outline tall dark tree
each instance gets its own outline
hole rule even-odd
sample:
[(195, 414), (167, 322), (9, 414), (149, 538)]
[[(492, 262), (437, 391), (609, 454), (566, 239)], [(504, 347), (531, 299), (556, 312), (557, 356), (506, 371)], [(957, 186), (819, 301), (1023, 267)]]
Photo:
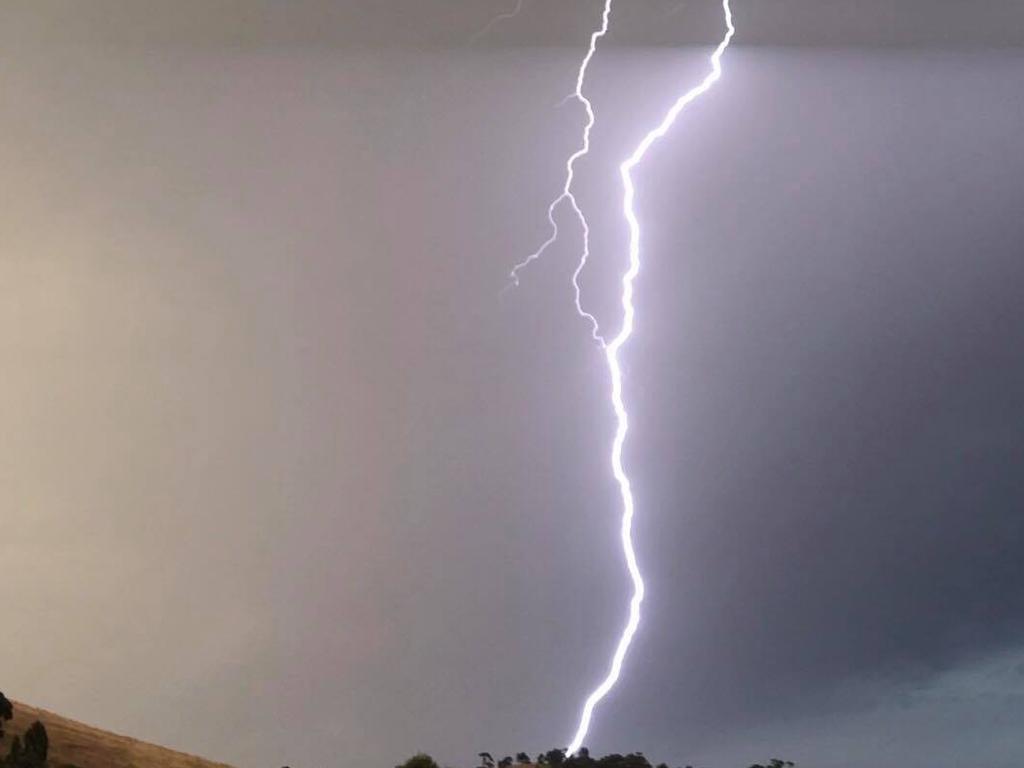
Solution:
[(516, 756), (517, 762), (521, 764), (528, 764), (531, 762), (530, 758), (528, 754), (524, 752), (519, 752)]
[(13, 718), (13, 705), (0, 691), (0, 740), (2, 740), (4, 736), (4, 727), (5, 723)]
[(506, 756), (502, 758), (497, 762), (498, 768), (510, 768), (513, 763), (513, 758), (510, 756)]
[(35, 721), (26, 731), (23, 736), (25, 765), (34, 767), (45, 765), (48, 754), (49, 742), (46, 730), (41, 722)]

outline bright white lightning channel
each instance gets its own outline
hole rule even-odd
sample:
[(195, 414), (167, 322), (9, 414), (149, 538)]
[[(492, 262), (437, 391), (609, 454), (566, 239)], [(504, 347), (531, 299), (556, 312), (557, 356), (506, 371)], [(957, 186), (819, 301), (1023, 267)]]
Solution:
[(634, 501), (628, 476), (623, 468), (622, 453), (628, 427), (628, 415), (623, 401), (621, 368), (618, 353), (633, 333), (635, 310), (633, 302), (634, 284), (640, 268), (640, 225), (635, 209), (635, 187), (632, 174), (654, 143), (668, 132), (683, 109), (702, 95), (722, 76), (721, 59), (735, 32), (729, 0), (722, 1), (727, 32), (710, 57), (712, 70), (701, 83), (679, 97), (659, 124), (646, 135), (633, 152), (619, 167), (624, 191), (622, 211), (629, 227), (629, 266), (622, 279), (623, 324), (617, 336), (607, 343), (604, 350), (612, 384), (611, 398), (617, 424), (611, 452), (612, 470), (620, 489), (623, 505), (621, 536), (624, 553), (634, 590), (630, 604), (629, 617), (614, 654), (608, 674), (585, 701), (576, 733), (566, 750), (572, 755), (581, 747), (588, 732), (595, 707), (615, 685), (620, 675), (622, 664), (638, 626), (645, 587), (638, 565), (632, 539), (632, 523), (634, 515)]
[(628, 618), (615, 650), (607, 675), (585, 700), (576, 733), (566, 750), (571, 755), (578, 751), (587, 735), (596, 706), (612, 689), (619, 679), (623, 663), (640, 622), (640, 610), (646, 589), (637, 561), (632, 535), (635, 506), (629, 478), (623, 465), (622, 453), (628, 430), (628, 413), (624, 404), (622, 372), (618, 354), (632, 335), (634, 328), (634, 283), (640, 269), (640, 223), (634, 207), (636, 193), (632, 172), (639, 165), (655, 142), (666, 134), (686, 107), (710, 89), (722, 74), (721, 59), (735, 32), (729, 0), (722, 0), (726, 29), (725, 35), (710, 57), (711, 71), (702, 81), (677, 99), (657, 126), (647, 133), (631, 154), (619, 167), (623, 188), (623, 213), (629, 229), (629, 265), (621, 280), (623, 319), (619, 333), (609, 341), (601, 336), (596, 319), (581, 307), (579, 277), (589, 257), (589, 226), (572, 192), (575, 162), (589, 152), (589, 136), (595, 121), (592, 105), (582, 92), (586, 72), (599, 40), (607, 33), (612, 0), (605, 0), (601, 26), (592, 34), (589, 48), (579, 68), (574, 96), (585, 107), (588, 119), (584, 129), (582, 146), (567, 160), (565, 182), (562, 193), (548, 206), (548, 219), (553, 232), (540, 248), (514, 267), (510, 275), (513, 285), (519, 285), (519, 272), (543, 254), (559, 237), (554, 213), (563, 201), (569, 200), (583, 232), (583, 251), (572, 277), (577, 312), (591, 324), (592, 336), (603, 348), (611, 380), (611, 403), (617, 422), (610, 455), (612, 472), (619, 488), (623, 507), (620, 532), (623, 550), (633, 589)]

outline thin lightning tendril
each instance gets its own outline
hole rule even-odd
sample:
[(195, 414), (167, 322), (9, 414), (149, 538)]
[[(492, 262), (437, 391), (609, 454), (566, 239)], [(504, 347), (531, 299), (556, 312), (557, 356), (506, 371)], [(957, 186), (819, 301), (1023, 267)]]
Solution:
[(471, 43), (476, 42), (486, 35), (490, 29), (501, 22), (518, 16), (522, 10), (524, 0), (516, 0), (516, 4), (512, 10), (508, 12), (504, 12), (491, 19), (486, 25), (470, 38)]
[(591, 102), (583, 93), (583, 87), (589, 65), (595, 53), (598, 42), (608, 31), (612, 0), (605, 0), (599, 28), (592, 33), (588, 50), (581, 62), (577, 75), (575, 90), (568, 98), (574, 98), (585, 108), (587, 120), (583, 130), (581, 146), (566, 160), (565, 179), (562, 191), (550, 204), (546, 214), (551, 228), (551, 234), (538, 249), (513, 267), (509, 275), (512, 285), (519, 286), (519, 273), (531, 263), (541, 257), (548, 248), (558, 240), (559, 230), (554, 214), (562, 202), (568, 201), (581, 227), (583, 238), (583, 245), (580, 257), (572, 277), (575, 307), (578, 314), (590, 324), (592, 338), (604, 348), (605, 342), (599, 331), (597, 319), (582, 307), (579, 277), (586, 264), (590, 254), (590, 231), (588, 223), (572, 191), (576, 161), (590, 152), (590, 133), (596, 119)]
[(683, 109), (711, 88), (722, 75), (721, 58), (735, 32), (729, 0), (722, 0), (727, 32), (711, 56), (712, 70), (700, 84), (683, 94), (672, 106), (658, 125), (647, 134), (633, 152), (619, 167), (624, 190), (622, 211), (629, 227), (629, 267), (622, 279), (622, 294), (623, 322), (619, 333), (603, 347), (611, 378), (611, 399), (617, 424), (611, 452), (612, 471), (620, 489), (623, 506), (621, 536), (624, 553), (634, 590), (629, 609), (629, 617), (614, 654), (608, 674), (585, 701), (576, 733), (567, 749), (568, 754), (576, 754), (586, 737), (595, 707), (617, 683), (624, 660), (640, 621), (640, 608), (644, 597), (645, 587), (638, 565), (632, 539), (632, 525), (634, 514), (634, 502), (629, 478), (623, 466), (622, 453), (628, 429), (628, 416), (623, 399), (622, 374), (618, 353), (633, 333), (635, 309), (633, 304), (634, 282), (640, 270), (640, 224), (634, 207), (635, 189), (632, 174), (654, 143), (668, 132)]

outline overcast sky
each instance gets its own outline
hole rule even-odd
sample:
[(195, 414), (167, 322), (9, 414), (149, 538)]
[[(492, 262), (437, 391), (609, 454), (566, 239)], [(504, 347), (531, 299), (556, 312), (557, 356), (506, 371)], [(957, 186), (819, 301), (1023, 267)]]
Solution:
[[(600, 3), (526, 1), (521, 16), (471, 38), (510, 2), (310, 3), (144, 5), (104, 2), (9, 4), (1, 11), (0, 156), (0, 485), (4, 490), (0, 545), (5, 599), (0, 686), (9, 696), (135, 736), (243, 766), (390, 766), (419, 749), (462, 767), (480, 750), (534, 752), (568, 742), (581, 700), (604, 671), (629, 598), (606, 450), (612, 427), (602, 358), (571, 306), (574, 233), (503, 294), (507, 269), (546, 238), (544, 212), (580, 132), (580, 110), (562, 105)], [(727, 768), (776, 755), (823, 768), (873, 765), (1018, 767), (1024, 757), (1024, 150), (1024, 50), (1007, 45), (1024, 26), (1024, 5), (1013, 3), (831, 3), (735, 2), (738, 33), (721, 81), (654, 150), (636, 175), (645, 238), (636, 335), (623, 356), (633, 431), (625, 454), (638, 500), (637, 546), (649, 587), (644, 621), (619, 686), (597, 712), (589, 744), (596, 752), (642, 750), (654, 760)], [(617, 328), (615, 287), (626, 256), (616, 166), (676, 95), (705, 75), (707, 49), (666, 42), (718, 42), (718, 3), (620, 2), (626, 33), (595, 58), (588, 87), (598, 115), (592, 157), (579, 167), (579, 197), (594, 221), (594, 258), (583, 279), (584, 299), (607, 328)], [(923, 39), (898, 39), (912, 19), (920, 19)], [(805, 30), (798, 41), (759, 28)]]

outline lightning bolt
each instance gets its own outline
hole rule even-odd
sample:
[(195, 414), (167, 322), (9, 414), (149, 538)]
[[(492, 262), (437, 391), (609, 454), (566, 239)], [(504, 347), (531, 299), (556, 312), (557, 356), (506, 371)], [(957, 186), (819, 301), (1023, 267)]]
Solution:
[(583, 234), (583, 248), (572, 278), (577, 313), (591, 324), (591, 336), (600, 344), (604, 353), (611, 384), (610, 399), (616, 423), (610, 456), (611, 469), (620, 492), (622, 507), (620, 535), (626, 563), (633, 587), (627, 622), (621, 634), (606, 675), (584, 701), (575, 735), (567, 748), (568, 755), (575, 754), (581, 747), (589, 731), (595, 708), (615, 686), (619, 679), (624, 661), (639, 625), (645, 586), (638, 564), (632, 534), (635, 506), (630, 480), (623, 464), (623, 450), (629, 427), (628, 413), (623, 399), (623, 379), (619, 353), (634, 332), (634, 284), (641, 267), (640, 224), (635, 208), (636, 190), (632, 174), (655, 143), (667, 134), (685, 108), (709, 90), (722, 74), (721, 59), (735, 32), (730, 0), (721, 0), (727, 32), (710, 57), (711, 71), (700, 83), (680, 95), (658, 124), (648, 132), (634, 150), (619, 166), (623, 190), (622, 212), (629, 230), (628, 267), (621, 279), (623, 320), (618, 334), (608, 341), (600, 334), (597, 320), (581, 306), (579, 277), (588, 260), (590, 230), (586, 219), (572, 191), (576, 161), (589, 152), (591, 130), (596, 122), (591, 102), (582, 94), (585, 77), (599, 41), (608, 31), (612, 0), (605, 0), (600, 27), (591, 35), (589, 47), (578, 69), (575, 92), (571, 96), (584, 106), (587, 116), (580, 148), (567, 159), (563, 191), (549, 205), (547, 212), (551, 233), (538, 249), (513, 267), (510, 273), (511, 285), (519, 286), (519, 273), (544, 253), (558, 239), (559, 231), (555, 215), (557, 208), (567, 200), (575, 213)]
[(501, 13), (492, 19), (482, 28), (470, 38), (470, 42), (474, 43), (478, 41), (488, 33), (490, 29), (502, 21), (513, 18), (519, 15), (522, 10), (524, 0), (516, 0), (514, 8), (510, 11)]
[(572, 191), (576, 161), (590, 152), (590, 134), (596, 119), (592, 104), (582, 91), (589, 65), (595, 53), (599, 41), (608, 32), (612, 0), (605, 0), (599, 27), (591, 35), (588, 49), (579, 66), (574, 92), (567, 98), (574, 98), (584, 107), (587, 117), (583, 130), (581, 146), (567, 159), (565, 167), (565, 179), (561, 193), (551, 202), (547, 210), (547, 218), (552, 232), (539, 248), (513, 267), (509, 275), (512, 285), (519, 286), (519, 273), (531, 263), (540, 258), (549, 247), (558, 239), (559, 229), (555, 216), (556, 209), (565, 201), (569, 203), (581, 227), (583, 238), (582, 251), (572, 278), (574, 290), (574, 302), (577, 313), (591, 325), (591, 337), (603, 347), (605, 343), (600, 333), (596, 318), (582, 307), (579, 277), (586, 264), (590, 254), (590, 231), (588, 223)]
[(641, 605), (644, 597), (645, 585), (638, 565), (632, 538), (632, 529), (635, 507), (629, 478), (623, 466), (622, 453), (628, 429), (628, 415), (623, 399), (623, 386), (619, 352), (633, 334), (635, 310), (633, 301), (634, 283), (640, 269), (640, 226), (634, 205), (636, 192), (632, 174), (655, 142), (666, 134), (686, 107), (710, 89), (722, 74), (721, 59), (735, 32), (729, 0), (722, 0), (726, 29), (725, 35), (710, 57), (711, 71), (702, 82), (678, 98), (657, 126), (648, 132), (629, 157), (620, 164), (620, 175), (624, 189), (622, 210), (629, 228), (629, 266), (622, 278), (622, 297), (623, 321), (619, 333), (605, 345), (604, 351), (611, 379), (611, 399), (617, 425), (611, 451), (612, 472), (619, 486), (623, 508), (621, 527), (621, 541), (633, 587), (628, 620), (615, 651), (607, 675), (585, 700), (576, 733), (567, 749), (569, 755), (578, 751), (587, 735), (595, 707), (615, 685), (619, 678), (623, 662), (639, 625)]

